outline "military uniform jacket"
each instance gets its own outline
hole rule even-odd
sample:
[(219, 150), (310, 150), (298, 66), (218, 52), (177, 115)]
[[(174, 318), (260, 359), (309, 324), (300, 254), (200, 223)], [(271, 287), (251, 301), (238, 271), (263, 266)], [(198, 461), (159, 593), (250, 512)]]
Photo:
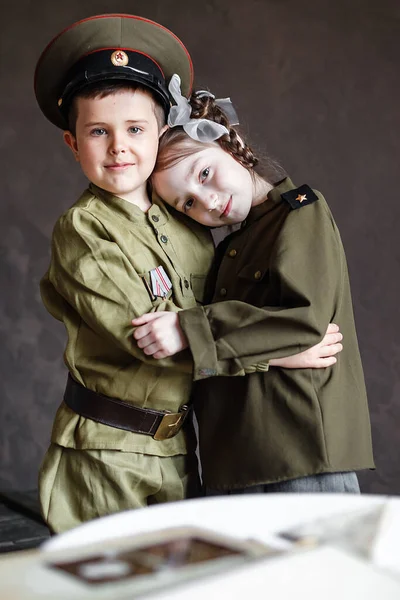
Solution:
[[(44, 304), (52, 315), (64, 323), (68, 336), (64, 357), (68, 368), (74, 378), (89, 389), (142, 407), (175, 412), (189, 400), (192, 383), (192, 363), (189, 351), (182, 352), (173, 359), (157, 360), (148, 357), (138, 348), (133, 336), (132, 319), (146, 312), (162, 310), (176, 311), (194, 306), (202, 300), (205, 278), (215, 252), (209, 232), (183, 215), (172, 217), (165, 206), (155, 199), (147, 214), (132, 204), (92, 185), (80, 198), (57, 222), (53, 232), (51, 264), (41, 283), (41, 293)], [(182, 430), (173, 438), (158, 442), (150, 436), (113, 428), (79, 416), (62, 403), (55, 418), (51, 441), (65, 447), (84, 449), (115, 449), (167, 456), (186, 452), (185, 434)], [(163, 266), (173, 286), (165, 298), (152, 297), (150, 270)]]
[[(224, 241), (219, 251), (219, 265), (215, 279), (214, 304), (195, 308), (179, 313), (180, 322), (189, 340), (197, 383), (194, 394), (200, 433), (200, 451), (204, 482), (212, 488), (226, 489), (280, 481), (319, 473), (374, 468), (369, 417), (363, 373), (356, 335), (346, 260), (339, 233), (329, 209), (322, 195), (305, 186), (296, 190), (289, 178), (271, 191), (264, 203), (252, 209), (243, 227)], [(324, 369), (287, 369), (268, 367), (268, 359), (299, 353), (320, 341), (329, 322), (338, 323), (344, 336), (344, 348), (335, 366)], [(226, 377), (247, 371), (256, 371), (243, 377)]]

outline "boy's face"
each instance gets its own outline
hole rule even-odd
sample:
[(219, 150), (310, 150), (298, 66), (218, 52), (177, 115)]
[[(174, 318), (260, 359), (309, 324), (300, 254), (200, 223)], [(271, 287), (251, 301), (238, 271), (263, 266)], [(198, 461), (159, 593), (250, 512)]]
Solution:
[(154, 102), (151, 96), (140, 90), (122, 90), (105, 97), (87, 98), (78, 97), (75, 101), (77, 105), (76, 137), (70, 131), (64, 132), (64, 140), (73, 152), (87, 178), (97, 186), (118, 196), (144, 209), (148, 208), (149, 202), (147, 196), (146, 183), (154, 167), (157, 154), (159, 137), (162, 132), (156, 119)]

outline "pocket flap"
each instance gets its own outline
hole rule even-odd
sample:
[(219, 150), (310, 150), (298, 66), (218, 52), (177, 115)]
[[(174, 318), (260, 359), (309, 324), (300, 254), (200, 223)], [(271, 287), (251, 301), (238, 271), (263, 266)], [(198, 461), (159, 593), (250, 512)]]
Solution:
[(238, 273), (238, 277), (251, 281), (255, 283), (263, 281), (268, 272), (268, 269), (261, 269), (254, 265), (245, 265)]

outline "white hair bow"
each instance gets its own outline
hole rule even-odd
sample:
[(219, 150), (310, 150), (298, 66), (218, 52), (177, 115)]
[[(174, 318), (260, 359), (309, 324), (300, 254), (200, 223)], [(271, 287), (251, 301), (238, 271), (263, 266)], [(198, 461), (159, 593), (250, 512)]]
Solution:
[[(191, 118), (192, 107), (186, 97), (182, 96), (180, 87), (181, 81), (179, 75), (174, 74), (171, 79), (168, 88), (171, 95), (177, 104), (171, 107), (168, 117), (168, 125), (172, 127), (181, 125), (185, 131), (192, 139), (205, 143), (214, 141), (218, 139), (223, 135), (229, 133), (229, 130), (224, 126), (208, 119), (195, 119)], [(219, 104), (222, 109), (227, 115), (232, 125), (238, 124), (237, 116), (229, 97), (225, 99), (215, 100), (216, 104)], [(198, 93), (199, 97), (206, 95), (215, 98), (212, 94), (206, 91), (202, 91)]]

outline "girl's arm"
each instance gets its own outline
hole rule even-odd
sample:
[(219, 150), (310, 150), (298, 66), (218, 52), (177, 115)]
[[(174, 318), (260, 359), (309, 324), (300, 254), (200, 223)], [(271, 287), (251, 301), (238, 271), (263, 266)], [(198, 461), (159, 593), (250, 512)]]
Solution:
[[(132, 324), (137, 328), (133, 334), (138, 346), (145, 354), (151, 355), (158, 360), (175, 354), (188, 347), (188, 341), (181, 327), (176, 314), (166, 312), (146, 313), (138, 318), (133, 320)], [(269, 359), (269, 366), (285, 368), (324, 368), (331, 366), (337, 362), (335, 355), (341, 351), (343, 347), (341, 343), (343, 337), (336, 324), (329, 324), (323, 340), (309, 349), (291, 356), (273, 359)]]
[[(280, 306), (257, 306), (234, 300), (230, 300), (182, 311), (176, 316), (187, 339), (185, 339), (182, 332), (171, 340), (171, 344), (188, 342), (194, 361), (194, 380), (219, 375), (235, 375), (255, 366), (258, 370), (267, 369), (269, 361), (278, 357), (294, 355), (320, 343), (326, 330), (326, 324), (333, 319), (341, 300), (342, 282), (347, 276), (344, 253), (338, 232), (324, 199), (319, 194), (319, 200), (289, 214), (284, 225), (271, 268), (271, 277), (279, 292)], [(150, 327), (147, 322), (148, 331), (135, 332), (135, 337), (144, 333), (142, 338), (143, 347), (147, 347), (150, 354), (158, 356), (152, 341), (149, 345), (149, 335), (157, 337), (161, 329), (161, 322)], [(140, 319), (133, 322), (136, 327), (141, 324)]]

